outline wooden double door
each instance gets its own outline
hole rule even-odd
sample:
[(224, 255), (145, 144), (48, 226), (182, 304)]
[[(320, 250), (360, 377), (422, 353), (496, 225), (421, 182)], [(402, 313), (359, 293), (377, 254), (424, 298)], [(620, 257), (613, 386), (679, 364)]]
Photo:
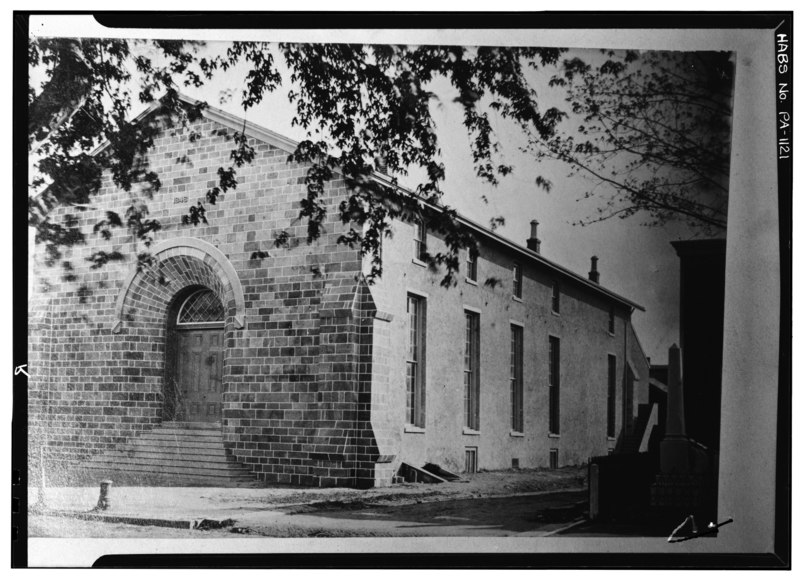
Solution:
[(181, 402), (181, 412), (185, 421), (214, 423), (221, 420), (222, 394), (223, 342), (223, 328), (186, 328), (175, 331), (177, 349), (176, 384)]

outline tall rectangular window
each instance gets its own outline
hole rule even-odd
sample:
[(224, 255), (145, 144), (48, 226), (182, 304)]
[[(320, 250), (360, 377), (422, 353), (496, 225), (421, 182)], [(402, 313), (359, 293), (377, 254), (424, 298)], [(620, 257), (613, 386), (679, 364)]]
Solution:
[(522, 299), (522, 274), (521, 267), (518, 263), (514, 263), (513, 268), (513, 296)]
[(558, 338), (551, 336), (549, 339), (549, 432), (552, 434), (560, 434), (560, 342)]
[(408, 343), (406, 355), (406, 423), (418, 427), (424, 427), (425, 421), (425, 308), (425, 298), (410, 294), (407, 297), (408, 331)]
[(607, 400), (607, 437), (615, 437), (616, 433), (616, 360), (615, 355), (608, 355)]
[(558, 282), (554, 280), (552, 287), (551, 308), (553, 312), (558, 313), (560, 312), (560, 287)]
[(469, 311), (465, 311), (465, 345), (464, 368), (464, 424), (468, 429), (479, 430), (479, 314)]
[(473, 281), (477, 281), (477, 254), (475, 250), (471, 249), (467, 251), (467, 257), (466, 261), (467, 269), (467, 278)]
[(427, 233), (425, 223), (420, 218), (414, 222), (414, 259), (423, 260), (427, 251), (426, 250), (426, 239)]
[(608, 331), (611, 335), (615, 333), (615, 310), (613, 305), (609, 308), (608, 317)]
[(523, 375), (522, 371), (523, 349), (523, 328), (516, 325), (511, 325), (511, 348), (510, 371), (511, 413), (511, 427), (514, 432), (523, 432)]

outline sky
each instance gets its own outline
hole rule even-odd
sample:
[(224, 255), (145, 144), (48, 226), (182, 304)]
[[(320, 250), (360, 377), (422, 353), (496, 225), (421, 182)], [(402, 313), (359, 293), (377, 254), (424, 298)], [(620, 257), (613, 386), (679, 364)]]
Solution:
[[(524, 143), (520, 133), (499, 121), (498, 135), (506, 162), (516, 169), (495, 188), (481, 182), (475, 175), (459, 106), (453, 103), (454, 91), (441, 81), (431, 87), (441, 103), (434, 111), (447, 176), (443, 186), (445, 193), (443, 200), (468, 218), (488, 227), (490, 217), (504, 216), (506, 225), (496, 230), (499, 234), (524, 246), (533, 218), (538, 221), (542, 255), (582, 275), (588, 274), (591, 256), (598, 256), (601, 284), (644, 307), (646, 311), (635, 311), (633, 324), (645, 351), (654, 364), (666, 363), (668, 347), (679, 340), (678, 259), (669, 241), (696, 238), (697, 234), (681, 223), (671, 223), (657, 228), (640, 226), (644, 219), (637, 216), (624, 220), (615, 219), (582, 226), (576, 222), (591, 215), (602, 198), (584, 199), (584, 193), (595, 185), (579, 176), (568, 177), (568, 166), (556, 161), (538, 162), (518, 149)], [(246, 68), (242, 67), (217, 76), (201, 88), (185, 88), (186, 94), (296, 140), (304, 139), (304, 130), (290, 125), (294, 110), (288, 101), (288, 76), (279, 56), (277, 61), (285, 79), (284, 85), (246, 113), (239, 104)], [(552, 72), (548, 71), (546, 77), (534, 78), (542, 106), (558, 105), (559, 95), (548, 91), (543, 84)], [(533, 184), (539, 174), (554, 183), (549, 193)], [(226, 48), (225, 42), (209, 41), (205, 49), (211, 53)], [(413, 173), (401, 182), (413, 189), (417, 183)], [(68, 27), (59, 32), (74, 30), (71, 34), (80, 35), (80, 26)], [(582, 51), (584, 57), (597, 51)]]

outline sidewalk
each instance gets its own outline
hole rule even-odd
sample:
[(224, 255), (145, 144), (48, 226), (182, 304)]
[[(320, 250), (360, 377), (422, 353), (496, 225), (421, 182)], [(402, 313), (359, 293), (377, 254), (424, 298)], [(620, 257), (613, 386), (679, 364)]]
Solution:
[[(206, 525), (198, 528), (217, 528), (219, 523), (207, 523), (234, 520), (237, 526), (271, 526), (276, 528), (280, 525), (310, 526), (320, 523), (321, 515), (336, 519), (335, 528), (354, 530), (369, 524), (370, 519), (365, 512), (360, 519), (345, 519), (337, 513), (369, 508), (398, 507), (467, 499), (498, 499), (584, 490), (585, 469), (570, 468), (557, 470), (485, 472), (467, 476), (464, 483), (408, 484), (369, 490), (303, 488), (282, 486), (259, 488), (224, 489), (204, 487), (112, 487), (110, 494), (110, 507), (107, 511), (90, 513), (99, 498), (99, 487), (54, 487), (46, 489), (47, 517), (64, 516), (91, 521), (105, 520), (120, 523), (139, 523), (147, 525), (189, 529), (206, 519)], [(29, 491), (29, 504), (36, 503), (38, 490), (32, 487)]]

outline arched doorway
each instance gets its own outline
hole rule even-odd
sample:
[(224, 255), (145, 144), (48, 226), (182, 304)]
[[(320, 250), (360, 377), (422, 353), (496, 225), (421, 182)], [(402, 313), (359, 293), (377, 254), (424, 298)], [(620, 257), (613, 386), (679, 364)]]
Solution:
[(165, 417), (170, 420), (198, 423), (217, 423), (221, 422), (224, 324), (225, 316), (224, 307), (215, 293), (206, 287), (195, 286), (182, 291), (174, 301), (169, 319), (167, 349), (169, 373), (165, 397)]

